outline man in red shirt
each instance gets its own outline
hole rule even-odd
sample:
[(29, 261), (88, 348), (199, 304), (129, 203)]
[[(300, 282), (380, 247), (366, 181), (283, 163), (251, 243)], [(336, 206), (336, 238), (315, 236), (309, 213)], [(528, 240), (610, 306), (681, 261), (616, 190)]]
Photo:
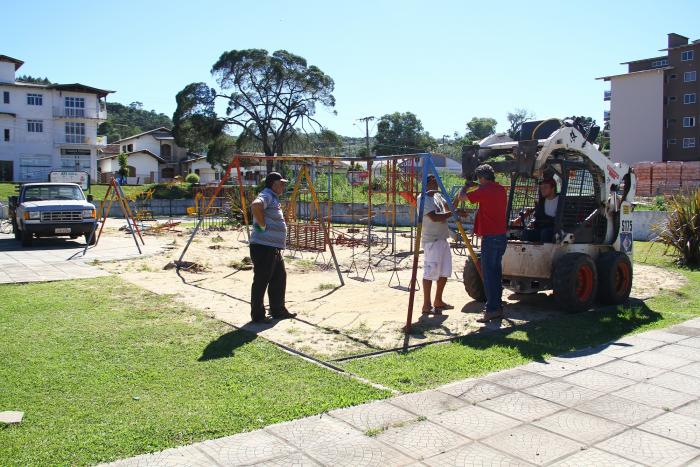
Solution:
[(467, 182), (459, 195), (460, 200), (468, 200), (479, 205), (474, 228), (474, 233), (482, 238), (480, 264), (486, 298), (486, 303), (484, 316), (476, 321), (483, 323), (503, 317), (502, 296), (502, 258), (507, 246), (506, 228), (507, 193), (505, 188), (495, 181), (495, 174), (493, 168), (486, 163), (476, 168), (475, 172), (478, 180), (478, 187), (475, 191), (466, 191), (473, 186), (477, 186), (475, 182)]

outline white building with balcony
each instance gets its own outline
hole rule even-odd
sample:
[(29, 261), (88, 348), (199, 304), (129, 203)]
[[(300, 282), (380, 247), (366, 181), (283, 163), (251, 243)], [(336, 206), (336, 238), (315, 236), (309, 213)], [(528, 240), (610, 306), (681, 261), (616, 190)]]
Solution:
[(25, 62), (0, 54), (0, 181), (46, 181), (50, 171), (86, 171), (94, 181), (97, 176), (96, 154), (98, 147), (106, 145), (106, 138), (97, 135), (98, 125), (107, 119), (105, 96), (113, 92), (79, 84), (34, 84), (15, 81), (16, 72)]

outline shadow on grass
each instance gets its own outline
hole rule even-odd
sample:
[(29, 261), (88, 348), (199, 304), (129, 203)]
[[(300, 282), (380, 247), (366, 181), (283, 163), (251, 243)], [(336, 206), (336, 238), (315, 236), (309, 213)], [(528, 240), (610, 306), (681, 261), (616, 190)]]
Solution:
[(616, 307), (607, 307), (577, 314), (563, 315), (559, 318), (542, 320), (504, 329), (487, 329), (464, 337), (454, 342), (476, 349), (484, 349), (494, 346), (515, 348), (522, 356), (538, 361), (543, 361), (548, 355), (565, 353), (598, 346), (617, 339), (642, 326), (650, 324), (662, 319), (662, 315), (651, 309), (641, 300), (631, 300), (629, 304)]
[(237, 329), (222, 335), (207, 345), (204, 350), (198, 361), (206, 361), (224, 358), (228, 358), (233, 356), (236, 349), (256, 339), (258, 335), (245, 330)]

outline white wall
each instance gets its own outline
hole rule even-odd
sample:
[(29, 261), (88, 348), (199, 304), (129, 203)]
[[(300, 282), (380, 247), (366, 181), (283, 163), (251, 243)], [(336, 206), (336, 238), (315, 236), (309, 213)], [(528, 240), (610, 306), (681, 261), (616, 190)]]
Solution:
[(133, 151), (148, 150), (157, 155), (160, 156), (160, 142), (154, 138), (150, 135), (144, 135), (136, 138), (130, 138), (119, 142), (120, 148), (120, 152), (122, 147), (131, 144), (133, 145)]
[(15, 64), (10, 62), (0, 61), (0, 82), (15, 82)]
[(612, 93), (610, 125), (611, 137), (611, 159), (615, 161), (630, 164), (643, 161), (662, 161), (663, 139), (663, 70), (651, 70), (643, 72), (619, 76), (611, 78), (611, 89)]
[(216, 181), (216, 171), (212, 168), (210, 164), (206, 159), (202, 159), (191, 163), (190, 166), (191, 173), (195, 173), (195, 169), (199, 171), (200, 180), (200, 184), (206, 184), (211, 183)]
[[(0, 160), (13, 160), (13, 172), (15, 180), (24, 182), (21, 169), (22, 161), (35, 156), (48, 157), (50, 167), (38, 171), (62, 170), (61, 149), (81, 149), (90, 151), (89, 168), (85, 168), (94, 180), (97, 174), (96, 151), (98, 120), (82, 118), (59, 118), (65, 106), (64, 100), (66, 96), (84, 97), (87, 115), (92, 111), (94, 115), (99, 104), (97, 95), (54, 90), (41, 87), (0, 84), (0, 97), (4, 91), (10, 91), (10, 104), (5, 104), (0, 99), (0, 112), (15, 113), (15, 118), (5, 115), (0, 117)], [(66, 142), (65, 125), (67, 121), (81, 122), (85, 124), (85, 144), (71, 144)], [(43, 124), (43, 132), (28, 132), (27, 120), (41, 120)], [(28, 105), (27, 100), (27, 93), (42, 94), (42, 105)], [(4, 142), (3, 131), (7, 127), (11, 132), (11, 139), (9, 143)]]

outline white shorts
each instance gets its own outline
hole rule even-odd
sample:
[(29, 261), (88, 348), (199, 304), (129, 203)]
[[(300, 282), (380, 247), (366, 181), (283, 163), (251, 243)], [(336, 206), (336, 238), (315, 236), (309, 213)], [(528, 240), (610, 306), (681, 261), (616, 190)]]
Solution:
[(450, 277), (452, 273), (452, 267), (451, 250), (447, 240), (439, 240), (423, 244), (424, 252), (424, 269), (423, 280), (437, 281), (440, 277)]

